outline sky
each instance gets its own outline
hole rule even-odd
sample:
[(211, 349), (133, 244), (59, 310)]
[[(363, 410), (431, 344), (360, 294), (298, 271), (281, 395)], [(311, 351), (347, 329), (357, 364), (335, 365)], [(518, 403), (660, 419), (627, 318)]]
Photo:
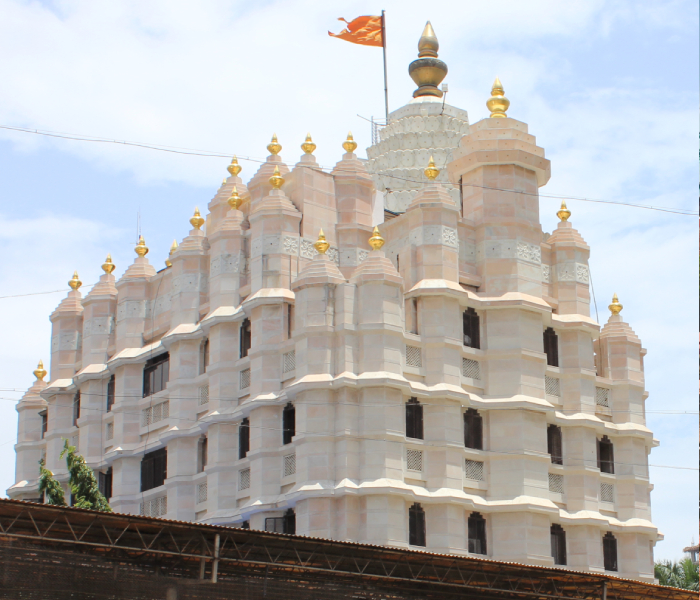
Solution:
[(698, 3), (692, 0), (626, 1), (501, 0), (498, 11), (485, 2), (385, 0), (381, 6), (365, 2), (176, 0), (95, 2), (90, 0), (0, 1), (0, 125), (207, 151), (224, 157), (193, 156), (102, 142), (65, 140), (0, 128), (0, 433), (0, 494), (14, 483), (15, 402), (33, 381), (32, 370), (50, 355), (50, 314), (68, 290), (67, 281), (77, 268), (86, 291), (98, 280), (106, 253), (112, 253), (119, 277), (133, 260), (138, 220), (156, 268), (162, 267), (172, 240), (185, 237), (195, 205), (203, 209), (218, 189), (231, 155), (238, 154), (246, 181), (255, 174), (272, 134), (277, 133), (286, 163), (296, 164), (307, 131), (313, 135), (318, 163), (331, 168), (340, 159), (347, 130), (352, 130), (361, 154), (370, 143), (370, 126), (363, 118), (384, 117), (382, 51), (329, 38), (327, 31), (339, 32), (344, 25), (337, 20), (386, 10), (390, 110), (406, 104), (415, 86), (406, 72), (425, 22), (430, 19), (440, 43), (440, 58), (448, 64), (448, 103), (468, 111), (471, 123), (488, 116), (485, 102), (498, 75), (511, 102), (508, 115), (526, 123), (552, 163), (552, 179), (541, 191), (541, 219), (545, 232), (556, 228), (557, 195), (567, 196), (573, 224), (591, 247), (590, 269), (601, 324), (614, 291), (624, 306), (622, 314), (647, 347), (646, 370), (648, 425), (662, 444), (650, 454), (653, 519), (666, 538), (656, 546), (656, 558), (678, 558), (698, 533), (697, 275), (698, 217), (578, 200), (588, 198), (697, 211), (698, 139)]

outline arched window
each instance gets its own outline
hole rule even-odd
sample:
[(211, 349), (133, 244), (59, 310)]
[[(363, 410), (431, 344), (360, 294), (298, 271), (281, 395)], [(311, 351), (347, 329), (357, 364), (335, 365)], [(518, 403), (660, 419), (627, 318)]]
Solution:
[(295, 409), (293, 404), (289, 403), (284, 407), (282, 416), (283, 434), (283, 445), (290, 444), (295, 433)]
[(425, 547), (426, 545), (426, 531), (425, 512), (419, 503), (414, 503), (409, 509), (409, 545)]
[(464, 414), (464, 439), (465, 447), (469, 448), (483, 450), (483, 420), (481, 415), (479, 415), (478, 411), (470, 408)]
[(485, 520), (479, 513), (476, 512), (469, 514), (467, 527), (468, 531), (468, 553), (485, 555), (487, 554), (486, 535), (486, 524)]
[(617, 556), (617, 541), (615, 537), (611, 532), (607, 532), (603, 538), (604, 569), (607, 571), (618, 571)]
[(551, 366), (558, 367), (558, 337), (553, 328), (549, 327), (545, 329), (543, 337), (544, 347), (544, 351), (547, 357), (547, 365)]
[(424, 439), (423, 430), (423, 407), (416, 398), (412, 397), (406, 404), (406, 437), (416, 439)]
[(209, 342), (208, 338), (204, 339), (201, 345), (200, 356), (200, 374), (204, 374), (206, 371), (209, 364)]
[(550, 529), (551, 549), (552, 556), (554, 559), (554, 563), (558, 565), (567, 565), (566, 544), (566, 534), (562, 527), (558, 524), (552, 524)]
[(551, 424), (547, 427), (547, 442), (548, 452), (551, 456), (551, 463), (563, 465), (562, 436), (561, 427)]
[(613, 443), (607, 436), (603, 436), (603, 438), (597, 441), (597, 457), (598, 467), (601, 472), (606, 473), (614, 474), (614, 460)]
[(467, 347), (476, 348), (480, 348), (480, 330), (479, 317), (473, 308), (468, 308), (463, 314), (463, 345)]
[(241, 324), (240, 329), (240, 358), (246, 357), (251, 347), (251, 325), (250, 321), (247, 317)]
[(250, 426), (248, 418), (244, 418), (241, 422), (239, 429), (239, 459), (245, 458), (249, 451), (250, 443)]

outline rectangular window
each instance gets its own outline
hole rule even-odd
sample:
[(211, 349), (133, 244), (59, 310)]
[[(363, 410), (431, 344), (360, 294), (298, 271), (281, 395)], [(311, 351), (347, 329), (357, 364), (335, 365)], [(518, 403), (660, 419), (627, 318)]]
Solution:
[(202, 406), (209, 402), (209, 385), (205, 385), (198, 388), (198, 405)]
[(469, 448), (483, 450), (483, 420), (481, 415), (474, 409), (468, 409), (464, 414), (464, 433), (465, 447)]
[(292, 339), (293, 323), (293, 308), (292, 304), (287, 304), (287, 339)]
[(422, 359), (421, 348), (413, 346), (405, 345), (406, 357), (406, 366), (410, 367), (421, 368), (422, 366)]
[(422, 472), (423, 468), (423, 452), (419, 450), (407, 449), (407, 470), (414, 471)]
[(209, 364), (209, 340), (205, 339), (202, 343), (201, 349), (200, 366), (200, 374), (204, 374), (206, 371)]
[(208, 458), (208, 440), (206, 435), (199, 440), (198, 449), (198, 474), (204, 471), (206, 467)]
[(240, 327), (240, 358), (243, 358), (247, 356), (251, 347), (251, 324), (250, 320), (246, 318), (242, 323)]
[(38, 413), (41, 419), (41, 439), (45, 439), (44, 438), (48, 430), (48, 409), (44, 409)]
[(558, 378), (547, 376), (545, 374), (545, 389), (546, 395), (561, 397), (561, 390), (560, 381)]
[(294, 511), (292, 509), (288, 509), (284, 516), (280, 517), (271, 517), (265, 519), (265, 531), (288, 534), (296, 534), (296, 524)]
[(239, 459), (245, 458), (249, 452), (250, 440), (250, 426), (248, 418), (244, 418), (241, 423), (239, 427)]
[(199, 504), (207, 501), (208, 497), (208, 486), (207, 482), (196, 485), (196, 503)]
[(424, 439), (423, 430), (423, 408), (416, 398), (411, 398), (406, 404), (406, 437), (416, 439)]
[(161, 448), (161, 449), (145, 454), (141, 462), (141, 492), (149, 490), (163, 485), (167, 476), (167, 448)]
[(292, 350), (283, 354), (283, 373), (287, 373), (295, 370), (295, 350)]
[(167, 514), (167, 495), (145, 501), (140, 504), (140, 515), (152, 517), (159, 517)]
[(563, 494), (564, 492), (564, 478), (562, 474), (549, 473), (548, 475), (549, 491), (554, 493)]
[(614, 459), (613, 444), (606, 435), (601, 440), (597, 440), (597, 455), (598, 467), (601, 472), (614, 474)]
[(426, 527), (425, 512), (419, 503), (414, 503), (409, 509), (409, 545), (424, 547), (426, 546)]
[(609, 407), (609, 389), (600, 387), (595, 388), (596, 395), (595, 400), (596, 398), (596, 406)]
[(473, 308), (468, 308), (463, 314), (463, 346), (479, 349), (480, 345), (479, 317)]
[(106, 424), (106, 432), (105, 436), (106, 440), (113, 440), (114, 436), (114, 422), (110, 422)]
[(109, 467), (106, 473), (98, 472), (98, 487), (103, 496), (108, 500), (112, 497), (112, 492), (113, 472), (112, 467)]
[(474, 360), (462, 357), (462, 376), (470, 378), (477, 380), (481, 380), (480, 371), (480, 366), (479, 362)]
[(240, 375), (239, 388), (241, 390), (246, 389), (250, 387), (250, 368), (247, 368), (240, 371)]
[(80, 411), (81, 399), (80, 390), (74, 395), (73, 406), (73, 426), (77, 426), (77, 422), (80, 417)]
[(291, 454), (283, 457), (283, 477), (294, 475), (296, 472), (296, 454)]
[(557, 524), (552, 524), (550, 529), (551, 549), (552, 556), (556, 565), (567, 565), (566, 542), (566, 537), (565, 532), (561, 526)]
[(611, 532), (607, 532), (603, 538), (604, 569), (607, 571), (618, 571), (617, 558), (617, 541), (615, 537)]
[(290, 402), (284, 407), (282, 416), (283, 436), (283, 445), (290, 444), (295, 434), (295, 408)]
[(486, 523), (484, 518), (478, 513), (472, 513), (468, 518), (468, 523), (467, 527), (468, 531), (468, 552), (474, 554), (487, 555), (486, 536)]
[(250, 468), (246, 469), (242, 469), (239, 473), (239, 482), (238, 489), (241, 490), (250, 489)]
[(600, 501), (607, 503), (614, 503), (614, 486), (613, 484), (601, 482), (600, 485)]
[(551, 456), (551, 462), (554, 464), (558, 464), (563, 465), (562, 436), (561, 428), (555, 425), (550, 424), (547, 429), (547, 442), (548, 452)]
[(143, 374), (143, 397), (149, 396), (165, 389), (169, 379), (169, 354), (165, 353), (149, 360), (145, 363)]
[(110, 412), (115, 401), (115, 377), (113, 374), (108, 381), (107, 386), (106, 409), (107, 412)]
[(465, 459), (465, 478), (469, 480), (476, 481), (484, 481), (484, 464), (483, 462)]
[(558, 337), (553, 328), (549, 327), (545, 329), (543, 339), (544, 345), (544, 349), (547, 359), (547, 365), (551, 366), (558, 367)]

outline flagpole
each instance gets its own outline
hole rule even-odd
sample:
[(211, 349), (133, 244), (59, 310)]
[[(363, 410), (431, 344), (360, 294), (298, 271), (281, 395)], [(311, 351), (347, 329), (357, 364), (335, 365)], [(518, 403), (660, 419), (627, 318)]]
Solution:
[(381, 18), (382, 36), (383, 59), (384, 75), (385, 108), (386, 120), (385, 122), (387, 126), (389, 123), (389, 113), (388, 96), (387, 73), (386, 46), (386, 38), (385, 15), (385, 10), (382, 10)]

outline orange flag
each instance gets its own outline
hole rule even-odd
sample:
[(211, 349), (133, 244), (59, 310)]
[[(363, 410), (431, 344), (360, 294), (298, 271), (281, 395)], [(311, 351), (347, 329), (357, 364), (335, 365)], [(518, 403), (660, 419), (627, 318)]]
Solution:
[(342, 18), (337, 19), (346, 23), (348, 27), (338, 34), (327, 32), (330, 36), (342, 39), (354, 43), (363, 45), (383, 47), (382, 24), (382, 16), (360, 16), (349, 22)]

